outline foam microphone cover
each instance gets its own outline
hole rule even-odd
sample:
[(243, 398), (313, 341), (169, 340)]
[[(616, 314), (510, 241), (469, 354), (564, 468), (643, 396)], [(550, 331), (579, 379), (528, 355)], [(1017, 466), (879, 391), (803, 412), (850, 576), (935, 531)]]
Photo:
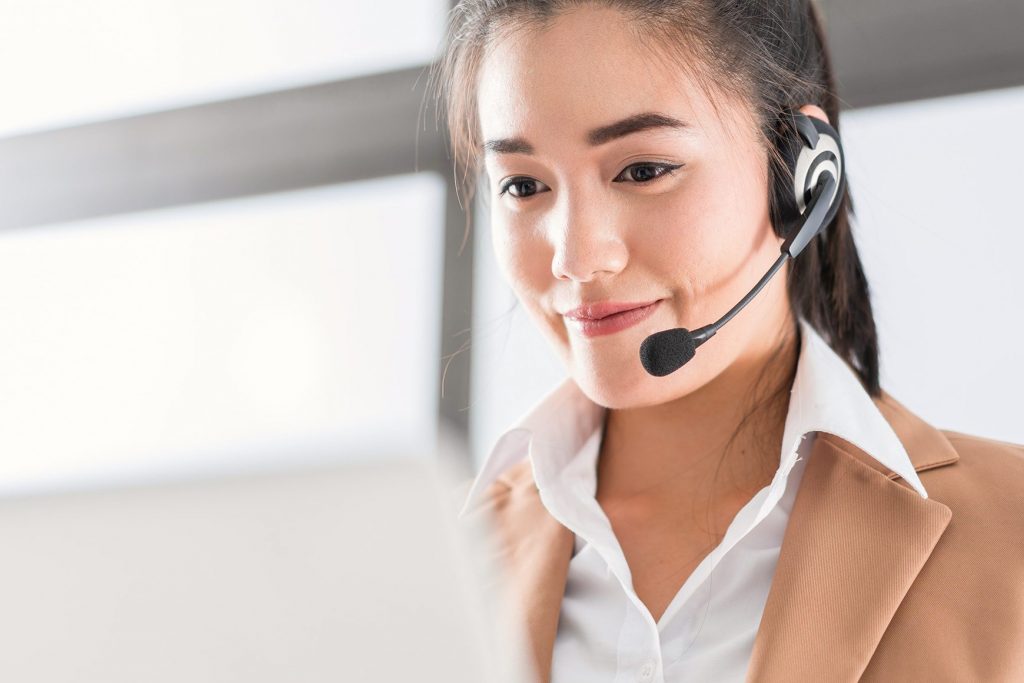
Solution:
[(660, 377), (670, 374), (678, 369), (695, 356), (696, 346), (689, 330), (682, 328), (675, 328), (652, 334), (643, 341), (640, 348), (640, 356), (642, 364), (649, 374)]

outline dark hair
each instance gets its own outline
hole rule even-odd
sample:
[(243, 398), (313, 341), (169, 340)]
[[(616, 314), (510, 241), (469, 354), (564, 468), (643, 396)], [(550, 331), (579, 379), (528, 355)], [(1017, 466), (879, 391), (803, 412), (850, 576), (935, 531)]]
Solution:
[[(637, 35), (655, 39), (675, 66), (693, 75), (717, 110), (719, 100), (732, 97), (747, 103), (769, 163), (769, 210), (776, 233), (784, 238), (781, 207), (792, 200), (792, 174), (778, 150), (784, 139), (794, 135), (784, 111), (812, 102), (824, 109), (833, 128), (839, 131), (839, 104), (820, 11), (813, 0), (461, 0), (450, 12), (443, 53), (431, 70), (429, 88), (434, 89), (436, 100), (444, 97), (444, 112), (457, 174), (463, 173), (457, 187), (468, 201), (472, 199), (481, 167), (480, 142), (475, 84), (487, 45), (493, 38), (515, 30), (543, 26), (568, 9), (592, 3), (622, 12)], [(851, 230), (853, 207), (848, 183), (834, 221), (792, 262), (787, 293), (794, 317), (803, 316), (857, 375), (871, 397), (880, 396), (877, 332), (867, 282)]]

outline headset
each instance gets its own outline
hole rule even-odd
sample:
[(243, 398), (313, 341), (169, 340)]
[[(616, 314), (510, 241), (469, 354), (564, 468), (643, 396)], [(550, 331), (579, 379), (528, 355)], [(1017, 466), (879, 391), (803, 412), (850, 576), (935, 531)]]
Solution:
[(797, 109), (789, 108), (780, 113), (780, 123), (784, 132), (777, 143), (779, 152), (791, 172), (793, 181), (791, 187), (779, 181), (774, 188), (781, 224), (775, 227), (783, 235), (788, 235), (781, 247), (781, 255), (750, 292), (718, 321), (691, 332), (684, 327), (661, 331), (648, 336), (640, 346), (640, 361), (649, 374), (660, 377), (673, 373), (694, 357), (697, 348), (711, 337), (755, 296), (788, 259), (795, 259), (813, 238), (820, 233), (834, 220), (844, 196), (846, 185), (843, 150), (838, 132), (827, 123), (816, 117), (807, 116)]

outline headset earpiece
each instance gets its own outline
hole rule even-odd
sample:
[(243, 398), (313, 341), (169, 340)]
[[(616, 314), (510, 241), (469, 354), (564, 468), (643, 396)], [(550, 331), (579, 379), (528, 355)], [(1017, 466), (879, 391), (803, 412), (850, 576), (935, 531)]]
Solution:
[(834, 189), (828, 198), (822, 198), (829, 204), (822, 223), (816, 228), (815, 234), (825, 231), (837, 214), (846, 186), (844, 153), (838, 132), (827, 123), (816, 117), (807, 116), (798, 110), (792, 109), (782, 113), (784, 134), (779, 150), (788, 167), (792, 177), (792, 184), (776, 189), (781, 218), (784, 224), (784, 234), (788, 235), (805, 221), (808, 206), (823, 174), (831, 174), (835, 181)]

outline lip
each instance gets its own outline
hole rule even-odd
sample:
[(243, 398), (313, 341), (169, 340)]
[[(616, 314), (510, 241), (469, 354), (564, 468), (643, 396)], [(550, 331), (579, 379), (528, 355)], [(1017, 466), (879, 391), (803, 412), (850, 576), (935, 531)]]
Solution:
[(594, 305), (575, 310), (565, 314), (565, 318), (579, 330), (585, 337), (595, 337), (614, 333), (631, 327), (646, 319), (653, 314), (662, 300), (660, 299), (649, 303), (631, 304), (603, 304), (605, 310), (612, 310), (617, 307), (617, 311), (594, 318), (577, 316), (581, 309), (588, 310), (589, 315), (596, 316), (600, 314), (602, 304)]
[(585, 304), (564, 313), (566, 317), (576, 320), (598, 320), (609, 316), (626, 311), (645, 307), (655, 303), (659, 300), (648, 300), (648, 301), (628, 303), (626, 302), (616, 302), (608, 301)]

